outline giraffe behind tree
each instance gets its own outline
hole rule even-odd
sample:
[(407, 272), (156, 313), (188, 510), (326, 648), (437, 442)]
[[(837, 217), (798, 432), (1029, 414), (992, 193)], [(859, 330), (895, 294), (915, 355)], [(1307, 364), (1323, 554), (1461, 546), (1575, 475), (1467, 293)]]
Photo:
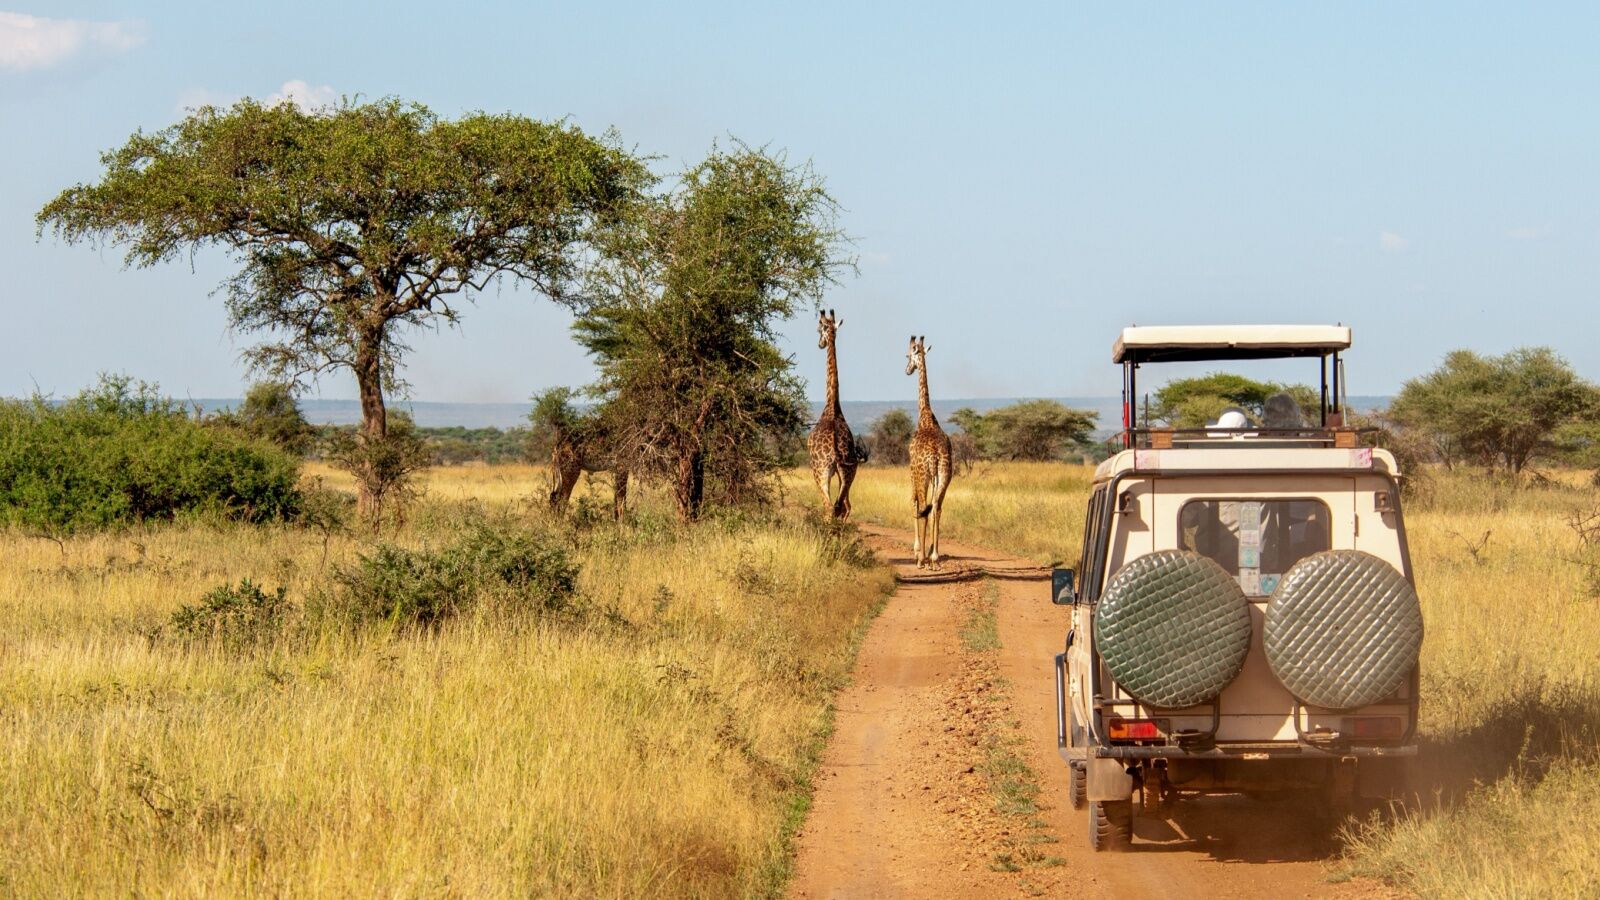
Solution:
[(939, 565), (938, 542), (943, 500), (953, 473), (951, 442), (940, 426), (931, 408), (926, 367), (927, 348), (924, 337), (911, 336), (907, 359), (906, 375), (918, 374), (919, 380), (919, 417), (909, 448), (916, 530), (914, 550), (918, 568)]
[[(827, 395), (822, 411), (809, 439), (809, 450), (811, 470), (825, 505), (834, 518), (846, 518), (850, 511), (849, 493), (857, 465), (854, 450), (854, 438), (846, 422), (839, 399), (839, 382), (836, 349), (836, 334), (843, 321), (836, 319), (832, 310), (818, 313), (819, 348), (827, 351)], [(837, 476), (840, 483), (838, 498), (832, 496), (833, 480)]]

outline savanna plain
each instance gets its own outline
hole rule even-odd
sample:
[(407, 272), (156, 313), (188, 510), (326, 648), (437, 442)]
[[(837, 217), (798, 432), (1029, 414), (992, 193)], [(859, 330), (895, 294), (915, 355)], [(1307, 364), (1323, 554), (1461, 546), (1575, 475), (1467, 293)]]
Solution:
[[(0, 533), (0, 895), (756, 896), (781, 894), (838, 689), (847, 681), (856, 647), (894, 583), (849, 529), (824, 522), (806, 472), (786, 475), (782, 502), (769, 513), (715, 515), (690, 529), (674, 524), (667, 497), (639, 488), (627, 519), (612, 523), (604, 478), (581, 483), (575, 509), (558, 517), (542, 509), (549, 476), (540, 466), (503, 465), (433, 468), (407, 518), (375, 537), (358, 528), (233, 524), (197, 519), (56, 539), (13, 530)], [(1582, 895), (1600, 880), (1600, 551), (1592, 525), (1600, 495), (1585, 471), (1511, 481), (1470, 472), (1429, 471), (1407, 494), (1406, 519), (1427, 632), (1422, 659), (1424, 750), (1407, 810), (1345, 824), (1327, 879), (1372, 878), (1424, 896)], [(956, 477), (945, 504), (944, 536), (1049, 562), (1074, 562), (1091, 469), (1052, 463), (981, 463)], [(909, 528), (909, 481), (900, 467), (863, 467), (853, 490), (854, 518)], [(414, 605), (403, 621), (352, 612), (398, 584)], [(311, 465), (308, 476), (334, 492), (353, 490), (335, 471)]]

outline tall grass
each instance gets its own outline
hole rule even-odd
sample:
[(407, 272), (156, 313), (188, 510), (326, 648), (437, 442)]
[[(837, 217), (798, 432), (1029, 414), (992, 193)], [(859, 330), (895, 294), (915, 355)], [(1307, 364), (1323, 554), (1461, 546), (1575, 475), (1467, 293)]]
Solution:
[[(1043, 563), (1076, 561), (1081, 542), (1085, 500), (1092, 482), (1093, 466), (1027, 462), (979, 463), (968, 471), (958, 472), (951, 482), (944, 502), (941, 538), (1007, 551)], [(909, 530), (913, 529), (911, 481), (905, 466), (866, 466), (859, 468), (851, 491), (852, 518)], [(818, 506), (822, 503), (808, 472), (792, 472), (786, 484), (790, 493)]]
[[(151, 638), (175, 609), (241, 577), (302, 602), (371, 545), (364, 537), (283, 527), (163, 526), (49, 542), (0, 532), (0, 894), (25, 896), (274, 894), (324, 896), (732, 896), (771, 892), (788, 864), (786, 843), (828, 725), (831, 693), (847, 675), (856, 638), (890, 583), (835, 534), (798, 519), (728, 520), (679, 531), (647, 496), (632, 525), (564, 531), (579, 570), (576, 614), (517, 617), (492, 608), (429, 628), (329, 630), (249, 648)], [(526, 467), (452, 469), (431, 475), (425, 504), (391, 540), (410, 547), (446, 546), (471, 515), (531, 516), (544, 491), (542, 473)]]

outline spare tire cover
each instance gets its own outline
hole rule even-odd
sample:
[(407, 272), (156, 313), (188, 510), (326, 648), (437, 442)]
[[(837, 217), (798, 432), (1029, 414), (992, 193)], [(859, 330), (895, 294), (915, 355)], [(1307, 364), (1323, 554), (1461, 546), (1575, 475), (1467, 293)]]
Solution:
[(1252, 641), (1249, 604), (1238, 583), (1217, 562), (1189, 551), (1171, 550), (1144, 555), (1126, 564), (1115, 574), (1095, 608), (1095, 646), (1117, 684), (1139, 701), (1152, 707), (1178, 710), (1214, 699), (1239, 674)]
[(1424, 630), (1418, 597), (1407, 579), (1386, 561), (1357, 550), (1333, 550), (1315, 554), (1297, 562), (1283, 578), (1266, 608), (1263, 639), (1265, 655), (1274, 673), (1292, 694), (1307, 704), (1336, 710), (1351, 709), (1380, 701), (1394, 693), (1417, 663)]

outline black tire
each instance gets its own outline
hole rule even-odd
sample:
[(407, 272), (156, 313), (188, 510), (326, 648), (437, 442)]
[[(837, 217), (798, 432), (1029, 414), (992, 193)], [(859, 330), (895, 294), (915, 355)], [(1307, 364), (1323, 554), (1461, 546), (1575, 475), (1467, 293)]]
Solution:
[(1086, 769), (1083, 763), (1078, 761), (1071, 761), (1069, 765), (1069, 789), (1071, 806), (1075, 810), (1083, 810), (1087, 804)]
[(1122, 852), (1131, 849), (1133, 812), (1131, 800), (1114, 801), (1089, 801), (1088, 818), (1090, 847), (1097, 852)]

